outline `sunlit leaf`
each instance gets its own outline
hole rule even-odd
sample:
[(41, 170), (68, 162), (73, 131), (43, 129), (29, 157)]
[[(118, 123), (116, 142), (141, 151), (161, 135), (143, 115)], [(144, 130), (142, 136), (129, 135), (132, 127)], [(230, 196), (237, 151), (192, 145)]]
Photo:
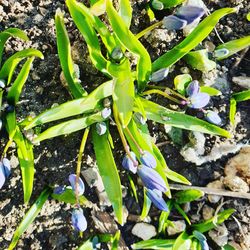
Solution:
[(247, 90), (233, 94), (233, 98), (234, 98), (236, 102), (240, 102), (245, 101), (250, 99), (250, 90)]
[(175, 241), (174, 239), (151, 239), (149, 240), (141, 241), (133, 244), (131, 247), (133, 248), (131, 249), (144, 249), (161, 250), (171, 250), (173, 249), (173, 245)]
[(233, 98), (230, 99), (230, 104), (229, 119), (231, 124), (234, 125), (235, 123), (235, 118), (237, 103), (235, 99)]
[(184, 2), (186, 0), (158, 0), (164, 4), (164, 8), (169, 8), (174, 7)]
[(122, 18), (127, 27), (129, 28), (131, 23), (132, 15), (132, 8), (130, 2), (130, 0), (119, 0), (119, 14)]
[(185, 231), (179, 235), (175, 241), (173, 246), (172, 250), (189, 249), (190, 249), (191, 243), (192, 242), (190, 237)]
[(151, 201), (146, 194), (146, 188), (144, 188), (143, 191), (143, 200), (144, 198), (142, 211), (139, 219), (143, 221), (148, 215), (149, 211), (151, 207), (152, 202)]
[(180, 74), (182, 75), (177, 75), (174, 79), (174, 85), (176, 90), (183, 95), (187, 94), (186, 93), (185, 90), (187, 86), (192, 80), (192, 79), (191, 75), (187, 74)]
[(188, 189), (190, 190), (185, 190), (177, 192), (174, 196), (175, 202), (179, 203), (180, 204), (185, 204), (185, 203), (194, 201), (204, 196), (204, 192), (201, 191), (196, 189)]
[(200, 88), (200, 92), (206, 93), (210, 95), (211, 96), (217, 96), (221, 95), (221, 91), (218, 90), (212, 87), (206, 86), (201, 86)]

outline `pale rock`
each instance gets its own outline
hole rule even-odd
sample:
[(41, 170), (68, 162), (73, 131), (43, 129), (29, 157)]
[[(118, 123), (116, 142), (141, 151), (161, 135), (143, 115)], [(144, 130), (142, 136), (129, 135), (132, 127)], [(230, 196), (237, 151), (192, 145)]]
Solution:
[(98, 195), (100, 206), (111, 206), (112, 204), (110, 202), (106, 192), (104, 191), (102, 192), (98, 192)]
[(236, 76), (238, 77), (233, 77), (232, 80), (233, 82), (244, 88), (249, 89), (250, 89), (250, 77), (244, 76)]
[(124, 225), (127, 221), (127, 220), (129, 213), (127, 208), (125, 207), (127, 206), (123, 206), (122, 212), (123, 214), (123, 223)]
[(132, 230), (132, 234), (144, 240), (148, 240), (152, 238), (157, 235), (156, 229), (153, 225), (142, 222), (136, 224), (135, 225)]
[[(209, 188), (220, 189), (224, 189), (224, 185), (223, 184), (220, 180), (216, 180), (216, 181), (211, 182), (206, 186)], [(216, 203), (220, 201), (218, 200), (220, 200), (222, 196), (214, 195), (208, 195), (208, 200), (212, 203)]]
[(249, 187), (247, 183), (239, 177), (237, 176), (226, 176), (223, 181), (225, 186), (229, 188), (231, 190), (235, 192), (241, 192), (245, 193), (249, 192)]
[(104, 191), (104, 186), (100, 175), (98, 171), (95, 167), (89, 167), (89, 168), (81, 172), (88, 185), (91, 187), (96, 187), (99, 193)]
[(228, 231), (225, 225), (223, 224), (218, 226), (214, 229), (209, 231), (208, 233), (211, 238), (216, 244), (220, 246), (225, 246), (223, 245), (227, 244), (228, 240)]
[(169, 236), (174, 235), (178, 233), (179, 233), (183, 232), (186, 228), (186, 224), (184, 220), (179, 220), (177, 221), (172, 221), (174, 225), (174, 227), (170, 226), (167, 227), (167, 232)]
[(202, 215), (204, 220), (208, 220), (212, 218), (214, 214), (215, 210), (211, 207), (206, 205), (204, 205), (202, 211)]

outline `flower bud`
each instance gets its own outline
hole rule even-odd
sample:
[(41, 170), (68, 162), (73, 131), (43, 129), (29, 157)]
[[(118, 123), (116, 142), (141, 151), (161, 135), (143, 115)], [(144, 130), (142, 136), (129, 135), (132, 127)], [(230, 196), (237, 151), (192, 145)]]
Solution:
[(111, 114), (111, 109), (109, 108), (104, 108), (101, 112), (102, 117), (105, 119), (107, 119)]
[(85, 217), (83, 213), (83, 211), (80, 207), (79, 209), (74, 209), (72, 215), (71, 219), (73, 227), (74, 227), (76, 231), (83, 232), (87, 229), (87, 222)]
[(53, 191), (54, 194), (59, 195), (60, 195), (65, 192), (66, 189), (65, 186), (57, 186), (59, 187), (55, 187)]
[(169, 209), (165, 201), (162, 197), (162, 192), (161, 192), (157, 190), (153, 190), (147, 189), (146, 194), (148, 197), (158, 209), (168, 212), (169, 210)]
[(151, 168), (155, 168), (157, 164), (157, 163), (154, 157), (151, 153), (147, 151), (143, 151), (143, 153), (140, 158), (142, 164), (146, 166)]
[(5, 80), (1, 79), (0, 80), (0, 88), (3, 88), (1, 89), (5, 88)]
[(220, 48), (222, 49), (218, 49), (214, 51), (214, 57), (218, 59), (222, 59), (223, 58), (229, 54), (229, 50), (225, 48)]
[(202, 17), (205, 13), (204, 9), (200, 7), (189, 5), (185, 5), (187, 6), (183, 6), (178, 9), (175, 15), (176, 16), (179, 18), (187, 21), (187, 24), (193, 23), (196, 20)]
[(164, 17), (162, 21), (163, 25), (164, 28), (168, 30), (178, 30), (182, 29), (187, 25), (187, 21), (179, 18), (180, 17), (177, 17), (173, 15), (169, 15), (169, 16)]
[(116, 49), (115, 47), (111, 53), (111, 57), (114, 61), (118, 62), (122, 61), (121, 60), (124, 56), (124, 55), (120, 47), (116, 47)]
[(206, 93), (198, 93), (198, 94), (191, 96), (190, 100), (190, 104), (188, 106), (195, 109), (199, 109), (204, 107), (208, 104), (210, 100), (210, 96)]
[(135, 112), (134, 115), (134, 119), (138, 124), (145, 125), (146, 123), (146, 121), (142, 114), (138, 112)]
[(96, 130), (98, 135), (102, 135), (106, 133), (107, 129), (106, 123), (104, 122), (98, 122), (100, 123), (96, 123)]
[[(78, 179), (78, 183), (76, 183), (77, 176), (74, 174), (70, 174), (69, 177), (69, 181), (73, 190), (76, 194), (77, 191), (77, 195), (81, 195), (83, 194), (85, 190), (85, 186), (84, 183), (80, 177)], [(79, 185), (76, 185), (77, 184)]]
[(2, 128), (2, 126), (3, 124), (1, 118), (0, 120), (0, 132)]
[(0, 190), (4, 184), (6, 180), (10, 175), (11, 171), (10, 164), (9, 160), (6, 158), (4, 158), (0, 163)]
[(153, 73), (150, 77), (150, 81), (154, 82), (158, 82), (164, 80), (162, 79), (166, 78), (169, 72), (169, 69), (167, 68), (163, 68)]
[(195, 81), (190, 82), (186, 89), (186, 94), (191, 97), (192, 96), (198, 94), (200, 90), (199, 82), (197, 80), (193, 80)]
[[(128, 155), (125, 155), (123, 159), (122, 164), (123, 168), (125, 168), (125, 169), (130, 171), (135, 174), (137, 172), (137, 168), (134, 164), (134, 162), (130, 159)], [(133, 159), (133, 160), (137, 162), (136, 160), (136, 156), (134, 152), (130, 152), (131, 156)]]
[(205, 115), (205, 118), (207, 121), (216, 125), (221, 125), (222, 121), (219, 115), (217, 115), (219, 114), (213, 111), (207, 111)]
[(160, 191), (165, 192), (167, 191), (166, 183), (165, 182), (158, 172), (155, 171), (155, 170), (144, 165), (139, 165), (141, 166), (138, 166), (137, 172), (142, 181), (146, 188), (151, 189), (156, 189)]
[(157, 0), (153, 0), (151, 3), (153, 8), (156, 10), (160, 10), (164, 9), (164, 5), (161, 1)]

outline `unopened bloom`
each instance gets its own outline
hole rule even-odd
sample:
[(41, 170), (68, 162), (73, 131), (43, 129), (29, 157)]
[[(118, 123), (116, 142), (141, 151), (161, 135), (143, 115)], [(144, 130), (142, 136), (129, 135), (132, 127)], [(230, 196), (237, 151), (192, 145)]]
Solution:
[(216, 125), (221, 125), (222, 121), (220, 117), (216, 112), (210, 110), (206, 112), (205, 117), (205, 118), (207, 121)]
[(151, 3), (153, 8), (156, 10), (160, 10), (164, 9), (164, 5), (161, 1), (157, 0), (153, 0)]
[(77, 193), (77, 195), (81, 195), (83, 194), (85, 190), (85, 186), (84, 183), (80, 177), (78, 178), (78, 182), (76, 182), (77, 176), (74, 174), (70, 174), (69, 177), (69, 181), (73, 190), (73, 191)]
[(1, 79), (0, 80), (0, 88), (2, 88), (2, 90), (5, 86), (5, 80)]
[(60, 195), (65, 192), (66, 189), (65, 186), (57, 186), (59, 187), (55, 187), (53, 191), (54, 194)]
[(111, 114), (111, 109), (109, 108), (104, 108), (101, 112), (102, 117), (105, 119), (107, 119)]
[(124, 55), (120, 47), (115, 47), (111, 53), (111, 58), (117, 62), (119, 62), (124, 56)]
[(150, 81), (154, 82), (158, 82), (164, 80), (162, 79), (166, 78), (169, 72), (169, 68), (163, 68), (153, 73), (152, 74), (150, 77)]
[(138, 168), (137, 172), (142, 181), (146, 188), (151, 189), (156, 189), (160, 191), (165, 192), (167, 191), (166, 183), (165, 182), (158, 172), (155, 171), (155, 170), (144, 165), (139, 165)]
[(162, 197), (162, 192), (161, 192), (157, 190), (153, 190), (147, 189), (146, 194), (148, 197), (158, 209), (168, 212), (169, 210), (169, 209), (165, 201)]
[(192, 96), (198, 94), (200, 90), (199, 82), (197, 80), (193, 80), (195, 81), (190, 82), (186, 89), (184, 90), (186, 90), (186, 94), (191, 97)]
[(83, 232), (87, 229), (87, 222), (85, 217), (83, 213), (83, 210), (80, 208), (76, 209), (74, 209), (72, 214), (71, 221), (72, 219), (72, 224), (76, 231)]
[(214, 57), (218, 59), (222, 59), (228, 55), (229, 54), (229, 50), (225, 48), (220, 48), (222, 49), (216, 49), (214, 52)]
[(106, 123), (104, 122), (98, 122), (100, 123), (96, 123), (96, 130), (98, 135), (102, 135), (106, 133), (107, 129)]
[(203, 93), (201, 92), (195, 95), (192, 95), (189, 100), (190, 100), (190, 104), (189, 102), (188, 106), (195, 109), (199, 109), (204, 107), (208, 104), (210, 100), (210, 96), (206, 93)]
[(135, 174), (137, 171), (137, 165), (136, 167), (134, 163), (135, 162), (137, 162), (136, 160), (136, 156), (134, 152), (130, 152), (130, 154), (132, 158), (135, 161), (133, 162), (131, 159), (128, 155), (125, 155), (123, 159), (122, 164), (123, 168), (125, 168), (125, 169), (130, 171)]
[(143, 151), (143, 153), (140, 158), (142, 164), (146, 165), (147, 167), (154, 168), (156, 167), (157, 163), (154, 157), (151, 153), (147, 151)]
[(8, 177), (10, 176), (11, 172), (10, 162), (7, 158), (3, 158), (3, 159), (0, 163), (0, 189), (1, 189), (5, 182)]
[(180, 17), (178, 17), (174, 15), (170, 15), (165, 17), (164, 17), (162, 21), (163, 22), (163, 26), (165, 29), (172, 30), (178, 30), (182, 29), (187, 25), (187, 21), (179, 18)]

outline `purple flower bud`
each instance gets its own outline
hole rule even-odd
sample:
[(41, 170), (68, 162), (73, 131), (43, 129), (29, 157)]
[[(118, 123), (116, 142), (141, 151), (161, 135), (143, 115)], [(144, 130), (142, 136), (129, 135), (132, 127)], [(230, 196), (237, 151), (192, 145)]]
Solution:
[(60, 195), (65, 192), (66, 189), (65, 186), (57, 186), (59, 187), (55, 187), (53, 191), (54, 194), (59, 195)]
[(149, 198), (158, 209), (168, 212), (169, 210), (169, 209), (165, 201), (162, 197), (162, 192), (161, 192), (157, 190), (152, 190), (148, 189), (146, 193)]
[(134, 115), (134, 119), (138, 124), (145, 125), (146, 123), (146, 121), (142, 114), (138, 112), (135, 112)]
[(207, 111), (205, 115), (205, 118), (207, 121), (216, 125), (221, 125), (222, 121), (219, 115), (217, 115), (219, 114), (213, 111)]
[(156, 167), (157, 163), (154, 157), (151, 153), (147, 151), (143, 151), (143, 153), (140, 158), (142, 164), (148, 166), (146, 167), (154, 168)]
[(1, 189), (5, 182), (8, 177), (10, 176), (11, 172), (10, 162), (7, 158), (3, 158), (3, 159), (0, 163), (0, 189)]
[(1, 89), (5, 88), (5, 80), (1, 79), (0, 80), (0, 88), (3, 88)]
[(71, 221), (72, 219), (72, 224), (76, 231), (84, 232), (87, 228), (87, 222), (85, 216), (84, 217), (83, 211), (80, 207), (79, 209), (74, 209), (72, 214)]
[(144, 165), (140, 165), (138, 168), (137, 172), (141, 179), (144, 185), (149, 189), (156, 189), (160, 191), (165, 192), (167, 191), (166, 183), (165, 182), (158, 172), (155, 171), (155, 170)]
[[(128, 155), (125, 155), (123, 159), (122, 164), (123, 168), (125, 168), (125, 169), (130, 171), (135, 174), (137, 172), (137, 168), (134, 164), (132, 160), (130, 159)], [(130, 152), (131, 156), (134, 160), (135, 162), (136, 160), (136, 156), (134, 152)]]
[(154, 82), (158, 82), (164, 80), (162, 79), (166, 78), (169, 72), (169, 68), (163, 68), (153, 73), (152, 74), (150, 77), (150, 81)]
[(189, 24), (193, 22), (197, 19), (202, 17), (203, 16), (205, 12), (203, 8), (195, 6), (187, 5), (188, 6), (183, 6), (178, 9), (175, 15), (179, 18), (187, 21), (187, 24)]
[(170, 30), (178, 30), (182, 29), (187, 25), (187, 21), (183, 19), (181, 19), (178, 17), (173, 15), (169, 15), (169, 16), (164, 17), (162, 21), (163, 25), (164, 28)]
[(69, 177), (69, 181), (71, 185), (74, 192), (77, 192), (78, 195), (82, 195), (83, 194), (85, 190), (85, 186), (84, 183), (80, 177), (78, 179), (78, 184), (76, 187), (76, 182), (77, 176), (74, 174), (70, 174)]
[(109, 108), (104, 108), (101, 112), (102, 117), (105, 119), (107, 119), (111, 114), (111, 109)]
[(195, 81), (190, 82), (186, 89), (186, 94), (191, 97), (192, 96), (198, 94), (200, 90), (199, 82), (197, 80), (193, 80)]
[(188, 106), (195, 109), (199, 109), (204, 107), (209, 103), (210, 97), (207, 93), (198, 93), (198, 94), (191, 96), (190, 100), (190, 104)]
[(96, 130), (98, 135), (102, 135), (106, 133), (107, 129), (106, 123), (104, 122), (98, 122), (100, 123), (96, 123)]

